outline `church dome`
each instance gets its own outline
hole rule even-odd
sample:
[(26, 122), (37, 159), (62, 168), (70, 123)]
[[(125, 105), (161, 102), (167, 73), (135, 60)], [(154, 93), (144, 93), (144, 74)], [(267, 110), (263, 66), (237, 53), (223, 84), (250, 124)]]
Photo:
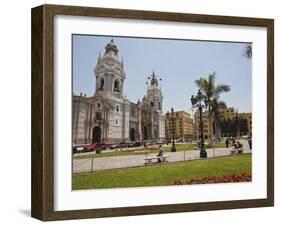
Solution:
[(105, 46), (105, 51), (102, 57), (99, 55), (97, 64), (95, 68), (95, 74), (98, 75), (112, 74), (117, 76), (123, 79), (125, 79), (125, 74), (123, 62), (123, 57), (120, 61), (118, 54), (119, 51), (117, 46), (114, 41), (114, 39), (111, 39), (109, 43)]

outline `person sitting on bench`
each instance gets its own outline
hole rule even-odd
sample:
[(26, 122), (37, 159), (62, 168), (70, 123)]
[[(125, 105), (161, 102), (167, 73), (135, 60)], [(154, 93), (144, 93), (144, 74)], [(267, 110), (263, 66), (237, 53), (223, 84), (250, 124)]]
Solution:
[(237, 151), (242, 149), (243, 148), (243, 144), (238, 141), (236, 141), (233, 147), (236, 151), (237, 149)]
[(237, 142), (237, 147), (238, 149), (242, 149), (243, 148), (243, 144), (238, 141)]
[[(160, 146), (159, 144), (159, 149), (160, 149), (157, 155), (158, 156), (163, 156), (164, 155), (164, 151), (161, 144)], [(158, 158), (158, 163), (162, 162), (161, 161), (161, 158)]]

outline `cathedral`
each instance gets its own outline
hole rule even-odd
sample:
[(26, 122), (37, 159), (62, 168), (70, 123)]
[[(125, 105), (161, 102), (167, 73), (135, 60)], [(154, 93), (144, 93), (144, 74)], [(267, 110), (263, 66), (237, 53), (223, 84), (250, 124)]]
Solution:
[(124, 142), (154, 140), (158, 140), (165, 137), (165, 119), (162, 110), (162, 106), (163, 98), (159, 81), (153, 71), (151, 76), (148, 76), (147, 91), (144, 97), (136, 103), (131, 102), (123, 93), (123, 89), (126, 76), (124, 69), (123, 58), (121, 61), (118, 55), (119, 50), (112, 39), (105, 47), (105, 52), (103, 56), (99, 55), (94, 71), (96, 79), (94, 96), (78, 95), (73, 94), (72, 105), (72, 128), (73, 144), (81, 144), (102, 142), (105, 143)]

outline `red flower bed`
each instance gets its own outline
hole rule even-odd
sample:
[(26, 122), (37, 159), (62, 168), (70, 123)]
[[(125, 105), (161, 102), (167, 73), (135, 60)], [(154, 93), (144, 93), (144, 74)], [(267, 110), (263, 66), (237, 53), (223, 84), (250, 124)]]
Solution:
[(151, 151), (158, 150), (160, 149), (158, 147), (150, 147), (148, 148), (145, 149)]
[(194, 184), (201, 184), (220, 183), (227, 183), (244, 182), (248, 182), (252, 181), (252, 177), (250, 174), (244, 173), (240, 173), (242, 174), (237, 174), (227, 175), (219, 177), (215, 176), (211, 176), (198, 179), (181, 180), (177, 180), (172, 183), (173, 185), (177, 185)]

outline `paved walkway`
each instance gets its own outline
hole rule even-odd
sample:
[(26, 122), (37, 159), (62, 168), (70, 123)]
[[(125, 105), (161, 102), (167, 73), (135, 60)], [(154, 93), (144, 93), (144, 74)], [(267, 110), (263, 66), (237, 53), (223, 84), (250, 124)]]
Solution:
[[(122, 168), (127, 168), (131, 167), (144, 166), (144, 159), (146, 156), (145, 154), (143, 155), (117, 156), (111, 157), (90, 158), (84, 159), (73, 159), (73, 173), (80, 173), (87, 172), (104, 170)], [(190, 151), (165, 152), (165, 155), (169, 155), (168, 161), (171, 162), (187, 161), (190, 160), (200, 159), (200, 150), (188, 150)], [(231, 155), (230, 150), (232, 148), (218, 148), (214, 149), (206, 149), (208, 158), (211, 158)], [(249, 150), (247, 143), (242, 142), (244, 147), (243, 153), (251, 153), (251, 150)], [(157, 154), (147, 154), (147, 156), (154, 156)]]

